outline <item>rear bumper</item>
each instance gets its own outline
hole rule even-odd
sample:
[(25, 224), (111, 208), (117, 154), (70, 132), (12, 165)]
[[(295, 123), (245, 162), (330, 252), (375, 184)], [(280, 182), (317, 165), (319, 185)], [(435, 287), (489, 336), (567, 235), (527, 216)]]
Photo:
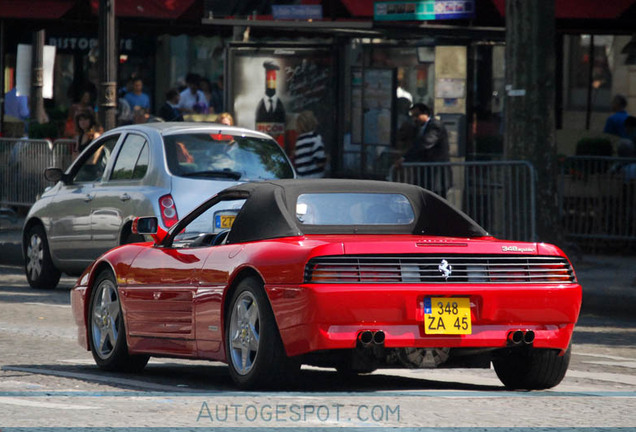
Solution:
[[(266, 286), (288, 356), (297, 355), (319, 350), (355, 348), (359, 332), (366, 330), (383, 330), (386, 337), (384, 345), (389, 348), (408, 347), (441, 347), (502, 348), (508, 346), (508, 333), (518, 330), (535, 332), (534, 347), (564, 350), (568, 347), (581, 305), (581, 287), (577, 284), (547, 285), (372, 285), (336, 285), (307, 284), (294, 286)], [(424, 326), (424, 298), (429, 296), (470, 297), (472, 333), (468, 335), (427, 335)]]

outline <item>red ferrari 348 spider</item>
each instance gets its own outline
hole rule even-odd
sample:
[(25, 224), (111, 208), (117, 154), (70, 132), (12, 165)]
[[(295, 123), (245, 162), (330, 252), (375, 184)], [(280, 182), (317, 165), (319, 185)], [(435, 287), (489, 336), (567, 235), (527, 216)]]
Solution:
[(548, 244), (498, 240), (438, 196), (420, 187), (396, 183), (335, 180), (284, 180), (242, 184), (227, 189), (209, 199), (166, 232), (157, 233), (156, 217), (137, 218), (135, 232), (152, 236), (156, 241), (119, 246), (97, 259), (79, 279), (70, 296), (81, 345), (90, 350), (100, 369), (141, 371), (151, 355), (226, 361), (233, 379), (240, 388), (268, 387), (289, 380), (302, 364), (332, 367), (345, 374), (367, 373), (379, 368), (488, 367), (492, 364), (502, 383), (509, 389), (541, 389), (556, 386), (563, 378), (569, 364), (572, 334), (581, 306), (581, 290), (569, 260), (559, 248)]

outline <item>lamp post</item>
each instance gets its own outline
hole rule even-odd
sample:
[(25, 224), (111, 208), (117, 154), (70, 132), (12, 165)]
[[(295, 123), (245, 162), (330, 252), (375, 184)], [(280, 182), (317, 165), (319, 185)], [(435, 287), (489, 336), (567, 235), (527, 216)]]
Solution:
[(100, 48), (99, 61), (100, 84), (99, 89), (99, 118), (101, 123), (105, 130), (113, 129), (116, 125), (116, 106), (117, 102), (116, 93), (116, 75), (117, 71), (116, 66), (115, 23), (115, 0), (99, 0), (99, 46)]
[(39, 30), (33, 34), (32, 53), (32, 65), (31, 88), (30, 97), (31, 95), (31, 105), (30, 109), (32, 118), (40, 124), (46, 123), (47, 119), (44, 108), (43, 95), (43, 62), (44, 64), (43, 57), (45, 34), (45, 30)]

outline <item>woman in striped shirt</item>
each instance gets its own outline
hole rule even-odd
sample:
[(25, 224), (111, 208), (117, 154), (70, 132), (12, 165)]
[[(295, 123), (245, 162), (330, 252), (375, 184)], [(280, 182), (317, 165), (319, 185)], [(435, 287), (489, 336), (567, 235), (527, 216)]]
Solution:
[(314, 114), (310, 111), (303, 111), (297, 116), (296, 123), (296, 129), (298, 133), (294, 154), (294, 163), (298, 177), (305, 178), (320, 178), (325, 176), (326, 160), (326, 156), (324, 146), (321, 135), (316, 132), (318, 123)]

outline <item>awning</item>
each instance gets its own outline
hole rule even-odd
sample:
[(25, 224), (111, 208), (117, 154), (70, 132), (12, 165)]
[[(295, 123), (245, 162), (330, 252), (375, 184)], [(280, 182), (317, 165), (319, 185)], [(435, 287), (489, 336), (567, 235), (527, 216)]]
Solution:
[[(557, 19), (616, 19), (630, 7), (635, 3), (635, 0), (613, 0), (609, 1), (595, 0), (555, 0), (555, 14)], [(505, 15), (505, 0), (492, 0), (503, 17)]]
[(77, 0), (0, 0), (0, 18), (44, 19), (59, 19), (69, 11), (75, 4)]
[[(611, 0), (607, 1), (597, 0), (555, 0), (556, 18), (563, 19), (614, 19), (618, 17), (634, 4), (636, 0)], [(353, 17), (373, 17), (374, 11), (374, 0), (341, 0), (342, 3)], [(501, 15), (505, 16), (505, 0), (492, 0)]]
[[(176, 19), (186, 12), (197, 0), (116, 0), (115, 5), (115, 16), (128, 17), (146, 18), (153, 19)], [(91, 7), (94, 14), (98, 14), (99, 0), (91, 0)]]
[(341, 0), (342, 3), (353, 17), (373, 17), (374, 13), (374, 0)]

